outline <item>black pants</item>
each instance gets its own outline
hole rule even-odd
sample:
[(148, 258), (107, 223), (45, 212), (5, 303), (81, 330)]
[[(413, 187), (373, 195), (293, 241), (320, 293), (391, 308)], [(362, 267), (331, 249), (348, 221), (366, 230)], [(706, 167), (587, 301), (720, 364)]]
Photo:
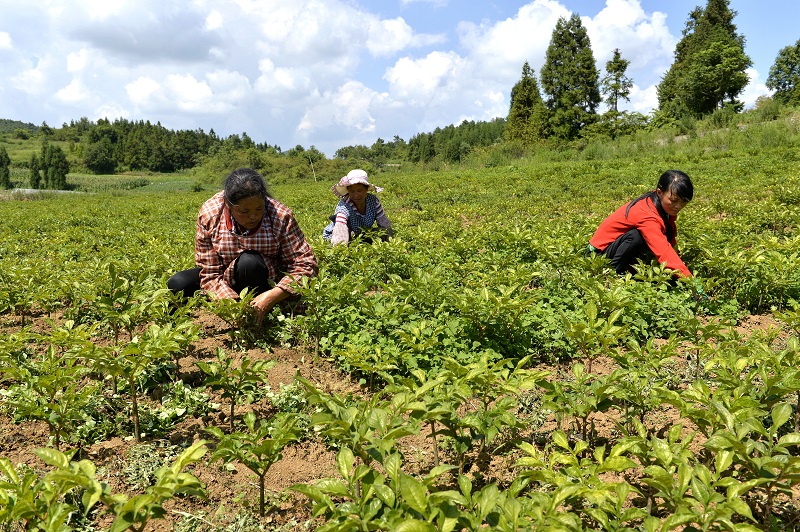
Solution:
[(622, 275), (629, 271), (633, 272), (633, 266), (639, 258), (646, 260), (653, 257), (652, 252), (638, 229), (632, 229), (619, 237), (609, 245), (601, 254), (610, 260), (612, 268), (614, 268), (617, 274)]
[[(233, 288), (240, 294), (244, 288), (250, 288), (256, 295), (272, 288), (275, 283), (268, 278), (268, 270), (261, 255), (256, 251), (244, 251), (236, 260), (234, 267)], [(184, 296), (191, 295), (201, 290), (200, 283), (200, 274), (201, 268), (197, 267), (191, 269), (180, 271), (176, 273), (167, 280), (167, 287), (174, 293), (179, 293)], [(293, 295), (279, 303), (281, 311), (286, 315), (292, 316), (304, 314), (306, 310), (306, 305), (303, 299), (298, 295)]]
[[(234, 288), (239, 294), (246, 286), (256, 293), (260, 293), (270, 289), (273, 285), (268, 276), (268, 270), (260, 254), (255, 251), (244, 251), (237, 259), (235, 263), (233, 280)], [(174, 293), (181, 293), (185, 296), (189, 296), (200, 290), (200, 274), (201, 268), (198, 267), (181, 271), (176, 273), (167, 280), (167, 287)]]

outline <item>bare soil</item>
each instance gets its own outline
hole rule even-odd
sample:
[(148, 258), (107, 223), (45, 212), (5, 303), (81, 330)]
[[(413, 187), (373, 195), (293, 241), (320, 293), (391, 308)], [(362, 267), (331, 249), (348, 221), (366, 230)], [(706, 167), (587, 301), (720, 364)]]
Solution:
[[(314, 529), (319, 522), (312, 518), (310, 505), (305, 497), (286, 488), (296, 483), (310, 483), (317, 479), (336, 476), (335, 450), (328, 447), (319, 439), (310, 438), (285, 448), (282, 459), (270, 468), (265, 478), (268, 495), (268, 513), (263, 517), (258, 516), (258, 485), (256, 476), (239, 463), (223, 468), (219, 462), (209, 465), (204, 461), (190, 466), (190, 471), (206, 485), (208, 496), (205, 501), (194, 497), (177, 498), (165, 504), (165, 519), (151, 522), (147, 530), (172, 530), (182, 522), (184, 530), (200, 529), (213, 530), (239, 523), (236, 529), (300, 530)], [(175, 377), (194, 387), (201, 386), (204, 378), (196, 364), (200, 360), (215, 361), (217, 348), (222, 348), (239, 363), (243, 357), (274, 360), (276, 365), (269, 371), (269, 386), (274, 390), (292, 383), (296, 375), (301, 375), (326, 392), (365, 394), (364, 389), (347, 374), (342, 372), (330, 362), (305, 349), (253, 348), (245, 352), (230, 350), (227, 325), (214, 315), (199, 310), (194, 318), (202, 330), (201, 338), (192, 345), (188, 355), (178, 360)], [(108, 484), (115, 493), (123, 492), (132, 495), (143, 490), (142, 486), (132, 485), (131, 472), (152, 457), (163, 457), (162, 463), (167, 463), (176, 454), (175, 445), (187, 446), (198, 440), (213, 440), (204, 429), (216, 425), (227, 431), (229, 400), (222, 398), (218, 392), (207, 390), (211, 402), (221, 404), (218, 409), (203, 417), (182, 419), (166, 436), (136, 444), (131, 437), (117, 437), (96, 443), (82, 450), (79, 456), (94, 461), (98, 479)], [(43, 473), (46, 466), (33, 454), (34, 449), (52, 445), (46, 423), (30, 421), (15, 422), (0, 402), (0, 456), (8, 458), (15, 466), (24, 464)], [(469, 473), (476, 487), (493, 482), (506, 487), (514, 476), (513, 467), (520, 451), (500, 442), (491, 454), (471, 457)], [(405, 438), (401, 444), (406, 472), (426, 472), (434, 466), (434, 451), (428, 429), (419, 435)], [(778, 326), (769, 316), (751, 316), (737, 326), (744, 336)], [(591, 417), (599, 437), (613, 438), (616, 429), (613, 421), (602, 414)], [(678, 413), (669, 407), (653, 414), (654, 426), (668, 427), (680, 421)], [(521, 436), (535, 442), (557, 426), (551, 417)], [(274, 410), (267, 399), (253, 404), (236, 406), (235, 412), (237, 419), (250, 409), (268, 416)], [(19, 317), (0, 316), (0, 335), (20, 330)], [(604, 375), (613, 371), (615, 364), (611, 358), (600, 358), (593, 362), (593, 372)], [(33, 319), (32, 331), (46, 333), (57, 321), (39, 315)], [(110, 515), (94, 514), (94, 526), (107, 529), (111, 522)], [(445, 449), (439, 449), (443, 461), (452, 460)], [(141, 397), (142, 402), (159, 400), (152, 397)]]

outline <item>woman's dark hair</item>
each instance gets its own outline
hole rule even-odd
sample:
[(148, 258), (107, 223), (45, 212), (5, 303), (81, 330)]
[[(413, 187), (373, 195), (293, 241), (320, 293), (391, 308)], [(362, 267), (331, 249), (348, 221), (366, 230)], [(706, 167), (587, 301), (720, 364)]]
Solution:
[(658, 183), (657, 189), (666, 192), (670, 191), (682, 199), (687, 202), (691, 201), (693, 197), (693, 185), (688, 175), (682, 171), (676, 170), (668, 170), (660, 176)]
[[(666, 170), (660, 177), (656, 188), (664, 193), (671, 192), (687, 202), (691, 201), (693, 197), (693, 185), (688, 175), (680, 170)], [(626, 209), (626, 219), (631, 208), (638, 202), (646, 198), (650, 198), (664, 222), (667, 229), (667, 238), (670, 239), (673, 233), (671, 225), (667, 222), (668, 216), (661, 205), (660, 199), (655, 191), (649, 191), (631, 201)]]
[[(688, 203), (693, 197), (693, 185), (688, 175), (680, 170), (666, 170), (660, 177), (656, 188), (664, 193), (670, 191)], [(646, 198), (650, 198), (664, 218), (665, 216), (661, 207), (660, 199), (655, 191), (649, 191), (631, 201), (626, 210), (626, 217), (633, 206), (638, 202)]]
[(240, 168), (230, 173), (226, 178), (224, 184), (224, 191), (225, 199), (231, 204), (235, 204), (242, 199), (256, 196), (263, 197), (271, 197), (268, 191), (264, 178), (256, 171), (250, 168)]

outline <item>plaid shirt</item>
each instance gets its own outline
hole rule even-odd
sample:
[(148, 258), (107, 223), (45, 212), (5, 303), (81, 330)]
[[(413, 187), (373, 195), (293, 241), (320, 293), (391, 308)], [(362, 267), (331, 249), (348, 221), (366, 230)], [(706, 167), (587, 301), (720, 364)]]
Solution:
[(318, 269), (317, 259), (289, 208), (271, 198), (266, 198), (265, 214), (260, 226), (247, 236), (234, 233), (234, 223), (222, 191), (205, 202), (199, 212), (197, 220), (195, 262), (201, 268), (200, 281), (202, 289), (215, 295), (219, 298), (238, 298), (238, 292), (232, 287), (235, 261), (242, 252), (249, 250), (258, 251), (262, 257), (269, 272), (269, 278), (285, 291), (293, 294), (292, 282), (302, 277), (316, 276)]

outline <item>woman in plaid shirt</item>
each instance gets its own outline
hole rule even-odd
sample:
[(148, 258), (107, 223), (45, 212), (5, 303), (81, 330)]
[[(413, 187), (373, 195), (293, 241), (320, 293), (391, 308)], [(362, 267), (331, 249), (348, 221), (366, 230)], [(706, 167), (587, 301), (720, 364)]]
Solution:
[(257, 293), (250, 304), (258, 310), (258, 322), (278, 303), (296, 295), (293, 284), (301, 278), (315, 276), (318, 272), (317, 260), (294, 217), (292, 211), (269, 195), (263, 177), (253, 169), (244, 168), (233, 171), (226, 179), (224, 189), (205, 202), (199, 211), (195, 241), (195, 261), (198, 267), (176, 273), (168, 281), (167, 285), (175, 293), (191, 294), (200, 289), (217, 298), (238, 298), (240, 292), (247, 287)]

